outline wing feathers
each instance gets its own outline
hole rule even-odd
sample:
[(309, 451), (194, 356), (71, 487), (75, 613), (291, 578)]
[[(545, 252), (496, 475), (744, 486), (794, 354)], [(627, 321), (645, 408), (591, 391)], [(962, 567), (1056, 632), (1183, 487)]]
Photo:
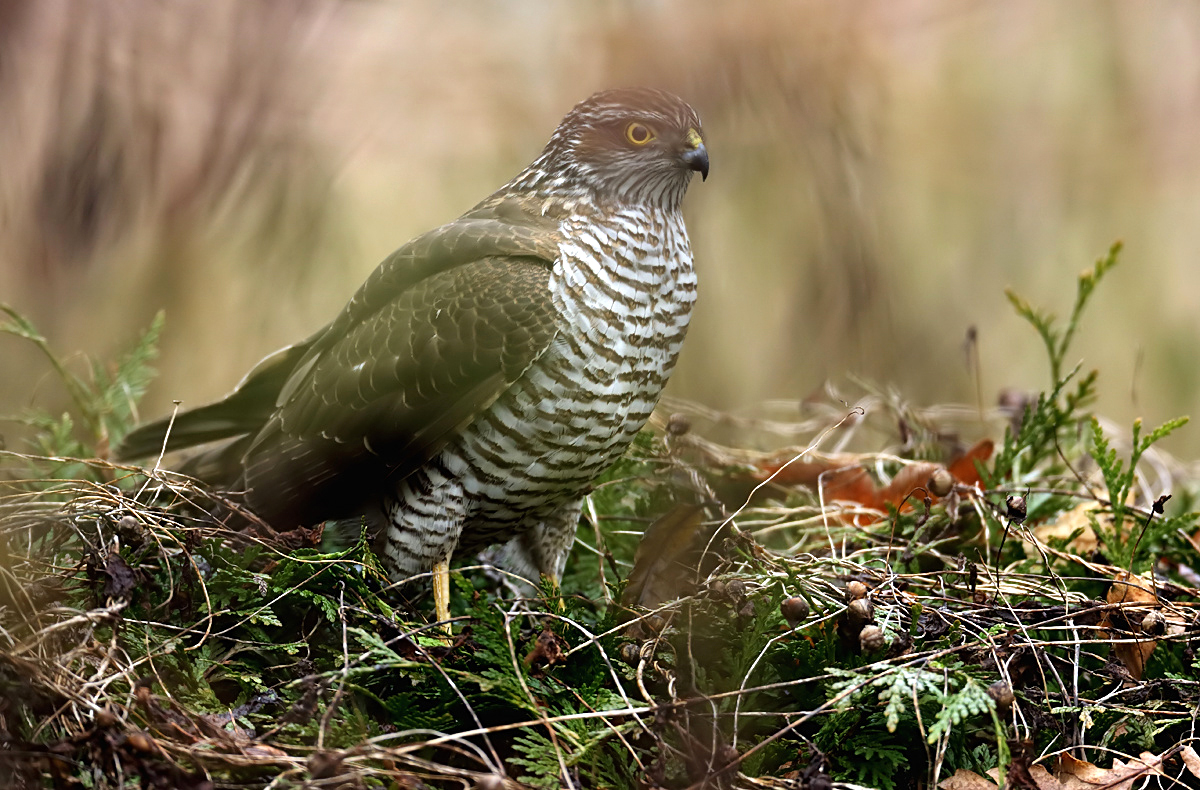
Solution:
[[(311, 523), (361, 511), (366, 497), (377, 497), (388, 479), (398, 480), (430, 459), (520, 376), (554, 340), (557, 316), (547, 286), (558, 243), (557, 222), (530, 213), (514, 200), (485, 203), (458, 220), (414, 239), (383, 261), (332, 323), (303, 343), (268, 356), (225, 400), (177, 416), (171, 435), (170, 450), (222, 439), (235, 440), (199, 457), (206, 473), (236, 465), (252, 506), (266, 519), (284, 527), (288, 521)], [(124, 459), (149, 455), (161, 449), (166, 419), (133, 431), (117, 453)]]
[(548, 285), (550, 273), (544, 262), (529, 259), (487, 258), (421, 280), (384, 309), (325, 344), (323, 350), (303, 362), (285, 387), (272, 423), (247, 451), (246, 478), (257, 511), (281, 521), (339, 517), (338, 507), (366, 495), (360, 489), (372, 489), (377, 495), (386, 480), (398, 481), (432, 458), (449, 440), (484, 410), (542, 354), (556, 335), (556, 317)]

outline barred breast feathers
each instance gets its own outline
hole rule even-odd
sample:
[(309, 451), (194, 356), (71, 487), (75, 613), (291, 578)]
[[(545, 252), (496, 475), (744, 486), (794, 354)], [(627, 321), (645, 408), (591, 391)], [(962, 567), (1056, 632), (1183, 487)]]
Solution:
[(686, 327), (696, 295), (696, 279), (689, 242), (680, 214), (627, 208), (598, 222), (594, 217), (576, 215), (562, 220), (559, 253), (550, 278), (556, 307), (567, 321), (597, 344), (614, 342), (635, 347), (670, 347)]

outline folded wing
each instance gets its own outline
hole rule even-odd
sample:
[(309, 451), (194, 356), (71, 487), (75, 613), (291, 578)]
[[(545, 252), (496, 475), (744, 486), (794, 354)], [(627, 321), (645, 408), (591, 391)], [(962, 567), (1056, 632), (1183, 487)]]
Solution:
[[(507, 202), (484, 207), (412, 241), (384, 260), (332, 323), (304, 342), (277, 352), (261, 362), (225, 400), (176, 416), (166, 445), (169, 451), (221, 440), (223, 444), (193, 460), (190, 469), (218, 483), (246, 488), (249, 505), (272, 524), (284, 526), (352, 515), (386, 483), (400, 479), (428, 460), (512, 384), (550, 345), (557, 329), (548, 284), (557, 245), (557, 225)], [(134, 430), (117, 451), (118, 457), (133, 458), (157, 453), (163, 445), (169, 419)]]

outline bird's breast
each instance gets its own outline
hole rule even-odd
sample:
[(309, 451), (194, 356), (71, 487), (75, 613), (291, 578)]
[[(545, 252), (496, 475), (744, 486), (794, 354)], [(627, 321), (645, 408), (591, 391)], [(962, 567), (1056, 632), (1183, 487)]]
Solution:
[(689, 242), (680, 216), (621, 211), (602, 223), (574, 217), (563, 222), (563, 240), (551, 279), (551, 287), (564, 332), (589, 344), (605, 359), (635, 363), (648, 354), (657, 358), (685, 333), (696, 294), (696, 282)]
[(673, 368), (685, 335), (695, 297), (695, 276), (687, 236), (681, 220), (619, 213), (603, 222), (574, 219), (564, 222), (564, 239), (550, 282), (560, 322), (559, 341), (537, 365), (546, 374), (539, 394), (551, 400), (560, 400), (563, 411), (590, 411), (594, 421), (612, 434), (636, 433), (652, 410)]
[(675, 365), (696, 296), (696, 284), (689, 245), (681, 218), (620, 215), (603, 223), (568, 219), (550, 284), (560, 321), (556, 341), (470, 428), (451, 452), (451, 469), (470, 479), (469, 491), (485, 519), (504, 520), (523, 510), (577, 495), (624, 450), (649, 417)]

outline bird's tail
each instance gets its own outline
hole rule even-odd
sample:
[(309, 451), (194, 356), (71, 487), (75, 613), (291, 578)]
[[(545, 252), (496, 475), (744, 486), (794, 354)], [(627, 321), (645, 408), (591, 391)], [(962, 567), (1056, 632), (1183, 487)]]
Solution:
[(120, 460), (129, 460), (150, 457), (163, 452), (171, 452), (244, 435), (261, 427), (261, 422), (247, 419), (245, 415), (238, 415), (235, 403), (232, 410), (228, 401), (222, 401), (193, 410), (179, 413), (138, 427), (126, 435), (114, 452), (114, 457)]
[(217, 448), (214, 459), (236, 447), (240, 438), (257, 433), (266, 423), (275, 409), (279, 394), (298, 361), (309, 350), (311, 339), (280, 350), (267, 357), (252, 369), (232, 393), (220, 401), (146, 424), (131, 431), (114, 451), (114, 457), (120, 460), (139, 459), (224, 440), (233, 440), (228, 447)]

